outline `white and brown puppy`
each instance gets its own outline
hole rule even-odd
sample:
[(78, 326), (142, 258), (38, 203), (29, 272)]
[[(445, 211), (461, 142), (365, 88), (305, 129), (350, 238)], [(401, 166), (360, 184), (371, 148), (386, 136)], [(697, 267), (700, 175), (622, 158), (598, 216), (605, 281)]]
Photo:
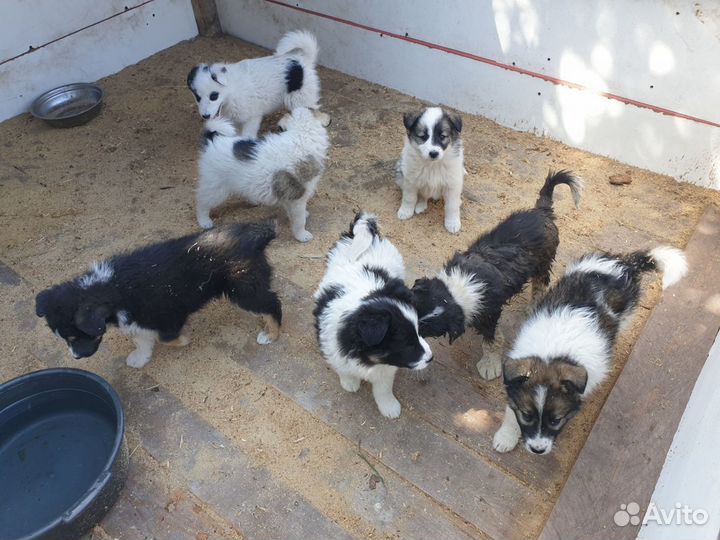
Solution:
[(271, 289), (272, 269), (265, 256), (265, 248), (275, 236), (275, 222), (236, 224), (161, 242), (94, 264), (90, 271), (74, 279), (40, 292), (36, 299), (36, 315), (45, 318), (50, 329), (59, 337), (65, 340), (74, 358), (89, 357), (97, 351), (108, 326), (117, 326), (134, 340), (136, 348), (127, 358), (127, 366), (140, 368), (150, 361), (156, 341), (174, 345), (188, 345), (188, 340), (182, 332), (188, 317), (216, 298), (224, 296), (243, 309), (261, 315), (266, 328), (256, 336), (259, 344), (268, 344), (279, 336), (282, 313), (280, 301)]
[(317, 111), (301, 107), (294, 109), (280, 120), (279, 126), (286, 131), (266, 135), (258, 139), (248, 139), (237, 136), (231, 123), (221, 118), (209, 120), (206, 124), (199, 161), (199, 182), (196, 195), (197, 203), (197, 221), (202, 228), (213, 227), (210, 211), (235, 194), (254, 204), (280, 206), (288, 215), (293, 235), (299, 242), (307, 242), (314, 237), (306, 229), (307, 203), (314, 194), (322, 174), (329, 144), (328, 136)]
[(316, 305), (314, 312), (318, 341), (326, 361), (339, 375), (341, 385), (347, 392), (357, 392), (363, 379), (371, 383), (373, 395), (381, 414), (389, 418), (397, 418), (401, 411), (401, 405), (393, 394), (393, 381), (398, 368), (417, 370), (425, 369), (432, 359), (432, 353), (427, 343), (418, 333), (418, 318), (412, 303), (412, 294), (403, 282), (405, 270), (402, 257), (393, 244), (379, 235), (376, 217), (366, 214), (357, 214), (349, 232), (343, 235), (328, 255), (327, 270), (315, 295)]
[(508, 401), (502, 426), (494, 436), (493, 445), (498, 452), (511, 451), (522, 436), (527, 450), (536, 454), (549, 454), (557, 436), (579, 409), (583, 401), (605, 378), (611, 367), (613, 350), (618, 334), (633, 314), (640, 298), (640, 282), (642, 273), (656, 269), (663, 273), (663, 289), (675, 283), (687, 273), (687, 263), (683, 252), (671, 247), (662, 246), (648, 251), (619, 255), (596, 253), (586, 255), (568, 266), (564, 275), (543, 298), (523, 325), (504, 363), (503, 372)]
[(421, 112), (404, 114), (404, 125), (406, 129), (406, 140), (397, 168), (396, 182), (402, 190), (402, 202), (397, 214), (399, 219), (406, 220), (426, 210), (429, 199), (444, 199), (445, 208), (444, 224), (449, 233), (458, 233), (461, 227), (460, 212), (462, 188), (465, 171), (463, 163), (463, 145), (460, 137), (462, 122), (460, 115), (449, 113), (438, 107), (430, 107)]
[[(306, 31), (293, 31), (284, 35), (278, 44), (275, 53), (271, 56), (244, 60), (236, 63), (201, 64), (192, 68), (187, 77), (187, 84), (196, 99), (200, 115), (207, 120), (221, 115), (242, 125), (241, 137), (252, 138), (257, 136), (263, 116), (283, 107), (291, 110), (297, 107), (319, 108), (320, 84), (315, 65), (319, 48), (314, 35)], [(328, 124), (328, 117), (324, 115), (324, 124)]]
[(451, 342), (464, 333), (466, 327), (471, 326), (479, 333), (490, 350), (484, 351), (481, 345), (477, 367), (481, 376), (486, 379), (498, 377), (502, 370), (501, 359), (502, 340), (495, 333), (504, 306), (511, 298), (520, 292), (528, 281), (532, 282), (533, 298), (545, 290), (550, 280), (550, 271), (559, 243), (559, 232), (554, 222), (553, 193), (558, 184), (567, 184), (570, 188), (576, 205), (579, 204), (582, 188), (582, 181), (567, 170), (548, 175), (533, 209), (515, 212), (490, 231), (483, 234), (464, 252), (457, 252), (436, 278), (423, 278), (416, 281), (412, 289), (420, 320), (420, 332), (423, 337), (436, 337), (448, 335)]

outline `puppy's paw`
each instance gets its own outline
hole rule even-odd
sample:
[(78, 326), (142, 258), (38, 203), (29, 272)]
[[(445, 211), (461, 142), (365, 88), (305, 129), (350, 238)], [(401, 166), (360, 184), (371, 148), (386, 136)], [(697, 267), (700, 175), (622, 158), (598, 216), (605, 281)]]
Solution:
[(353, 393), (358, 391), (361, 385), (361, 381), (359, 378), (350, 376), (340, 376), (340, 383), (343, 389), (347, 391)]
[(127, 366), (135, 368), (141, 368), (149, 362), (151, 358), (151, 354), (149, 354), (136, 350), (127, 356), (126, 362)]
[(311, 241), (313, 238), (313, 236), (309, 231), (305, 230), (295, 234), (294, 235), (295, 239), (303, 243)]
[(316, 117), (320, 122), (323, 127), (329, 127), (331, 123), (332, 120), (329, 114), (321, 112), (317, 112)]
[(500, 376), (502, 372), (502, 365), (501, 356), (493, 351), (485, 353), (482, 359), (477, 362), (476, 366), (481, 377), (486, 380), (492, 380)]
[(190, 344), (190, 339), (184, 335), (180, 335), (175, 339), (171, 341), (163, 342), (165, 345), (175, 347), (184, 347)]
[(259, 332), (256, 339), (257, 343), (261, 345), (267, 345), (275, 341), (276, 338), (274, 337), (264, 330), (260, 332)]
[(198, 219), (198, 223), (201, 228), (205, 229), (209, 229), (213, 228), (214, 224), (213, 220), (208, 216), (206, 217), (199, 217)]
[(503, 424), (499, 430), (495, 434), (493, 438), (493, 448), (500, 453), (506, 453), (515, 448), (519, 440), (519, 433), (512, 429), (507, 427)]
[(402, 207), (398, 210), (397, 215), (397, 217), (401, 220), (405, 220), (409, 219), (414, 215), (415, 209), (411, 207), (412, 208), (408, 208)]
[(427, 200), (421, 200), (423, 201), (418, 201), (415, 207), (415, 214), (420, 214), (424, 212), (427, 208), (428, 205)]
[(401, 406), (398, 400), (393, 397), (389, 397), (376, 402), (379, 410), (382, 415), (388, 418), (394, 419), (399, 417), (401, 413)]
[(445, 218), (445, 226), (446, 230), (452, 234), (457, 234), (461, 229), (461, 222), (459, 218)]

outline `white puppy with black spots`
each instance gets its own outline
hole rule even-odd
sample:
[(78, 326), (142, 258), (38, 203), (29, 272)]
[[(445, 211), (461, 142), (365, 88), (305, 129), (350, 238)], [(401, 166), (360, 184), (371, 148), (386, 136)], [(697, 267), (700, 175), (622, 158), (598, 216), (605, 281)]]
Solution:
[[(289, 110), (299, 107), (319, 108), (320, 82), (315, 68), (318, 52), (318, 46), (314, 35), (306, 31), (293, 31), (284, 35), (278, 44), (275, 53), (271, 56), (244, 60), (234, 63), (200, 64), (192, 68), (187, 77), (187, 85), (193, 93), (197, 102), (200, 115), (206, 120), (222, 116), (242, 125), (241, 137), (252, 138), (257, 136), (263, 116), (283, 107)], [(328, 126), (329, 118), (324, 114), (323, 122)]]
[(199, 160), (199, 183), (197, 191), (197, 221), (202, 228), (210, 228), (214, 225), (209, 212), (234, 194), (254, 204), (281, 207), (288, 216), (293, 236), (300, 242), (307, 242), (314, 237), (306, 230), (307, 204), (315, 192), (323, 171), (329, 143), (328, 135), (319, 112), (301, 106), (283, 117), (278, 124), (285, 132), (269, 134), (259, 139), (248, 139), (238, 136), (231, 122), (221, 118), (208, 120), (202, 137), (203, 143)]
[(407, 136), (397, 168), (396, 182), (402, 188), (402, 202), (397, 214), (399, 219), (406, 220), (426, 210), (428, 199), (444, 199), (445, 208), (444, 225), (450, 233), (458, 233), (461, 228), (460, 210), (465, 170), (464, 165), (463, 145), (460, 135), (462, 128), (462, 121), (459, 115), (446, 112), (438, 107), (431, 107), (422, 111), (404, 114), (404, 124)]

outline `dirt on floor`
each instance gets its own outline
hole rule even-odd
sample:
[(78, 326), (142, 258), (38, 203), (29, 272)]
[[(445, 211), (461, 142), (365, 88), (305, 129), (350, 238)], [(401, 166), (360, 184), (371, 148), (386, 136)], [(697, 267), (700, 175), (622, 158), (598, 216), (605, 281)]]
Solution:
[[(129, 339), (111, 331), (96, 356), (78, 362), (69, 357), (63, 344), (34, 315), (34, 297), (41, 289), (83, 272), (89, 262), (151, 242), (197, 231), (193, 202), (201, 121), (192, 95), (184, 85), (189, 67), (201, 61), (240, 59), (265, 53), (236, 39), (224, 37), (180, 44), (102, 81), (106, 101), (100, 116), (84, 126), (68, 130), (52, 129), (26, 114), (0, 124), (0, 271), (2, 337), (0, 381), (46, 366), (75, 366), (98, 372), (114, 383), (141, 384), (146, 374), (226, 437), (288, 489), (298, 493), (353, 536), (392, 536), (382, 518), (375, 522), (363, 516), (369, 500), (352, 495), (366, 490), (373, 474), (396, 483), (433, 502), (375, 456), (371, 466), (356, 445), (312, 413), (313, 406), (286, 394), (245, 368), (242, 355), (253, 347), (258, 321), (225, 302), (217, 302), (192, 318), (187, 329), (193, 343), (186, 349), (158, 348), (154, 360), (140, 372), (124, 366), (123, 356), (132, 351)], [(705, 207), (720, 204), (720, 195), (543, 138), (505, 128), (483, 118), (464, 115), (463, 130), (467, 171), (460, 235), (445, 232), (441, 203), (431, 204), (426, 213), (400, 223), (396, 216), (401, 194), (394, 183), (394, 166), (403, 144), (402, 113), (423, 106), (413, 97), (322, 68), (323, 109), (331, 115), (331, 148), (325, 174), (311, 204), (308, 228), (316, 238), (304, 245), (291, 238), (286, 218), (277, 210), (232, 201), (215, 212), (219, 224), (279, 216), (279, 236), (269, 248), (288, 325), (282, 338), (298, 356), (273, 360), (322, 363), (312, 333), (293, 333), (293, 319), (310, 318), (310, 298), (324, 271), (324, 255), (359, 208), (378, 214), (382, 230), (404, 254), (409, 281), (437, 271), (448, 257), (512, 211), (532, 206), (548, 170), (567, 168), (583, 177), (587, 186), (579, 210), (564, 187), (556, 189), (556, 211), (561, 240), (555, 272), (559, 273), (570, 259), (590, 250), (628, 251), (666, 243), (683, 248)], [(660, 293), (659, 281), (648, 277), (638, 318), (619, 340), (613, 377), (598, 390), (561, 440), (557, 455), (559, 474), (547, 491), (551, 502), (557, 494), (637, 336)], [(503, 393), (501, 382), (484, 383), (462, 365), (472, 354), (475, 336), (465, 335), (432, 369), (450, 369), (498, 401), (497, 411), (502, 411)], [(510, 304), (500, 324), (510, 338), (524, 316), (530, 293), (524, 292)], [(128, 411), (129, 447), (142, 444), (136, 428), (143, 411)], [(445, 508), (440, 509), (472, 537), (486, 534)], [(323, 381), (299, 381), (298, 385), (338, 385), (330, 372)], [(611, 185), (610, 176), (627, 173), (632, 181), (627, 185)], [(521, 535), (537, 534), (544, 518), (541, 514)], [(277, 114), (265, 121), (263, 129), (273, 129)]]

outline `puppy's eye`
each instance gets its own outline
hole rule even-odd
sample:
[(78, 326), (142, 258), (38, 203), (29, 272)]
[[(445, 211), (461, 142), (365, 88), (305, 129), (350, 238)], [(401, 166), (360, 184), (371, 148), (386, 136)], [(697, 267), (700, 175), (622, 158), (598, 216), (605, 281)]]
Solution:
[(535, 416), (535, 414), (533, 413), (529, 413), (524, 411), (520, 411), (519, 418), (520, 422), (525, 425), (529, 425), (533, 424)]
[(548, 426), (553, 429), (555, 429), (559, 428), (562, 423), (564, 419), (564, 417), (556, 417), (552, 418), (549, 418), (547, 421)]
[(219, 96), (218, 92), (213, 92), (209, 95), (209, 99), (212, 101), (216, 101), (217, 100)]
[(443, 141), (447, 139), (448, 137), (449, 136), (445, 133), (441, 133), (440, 137), (441, 141)]

